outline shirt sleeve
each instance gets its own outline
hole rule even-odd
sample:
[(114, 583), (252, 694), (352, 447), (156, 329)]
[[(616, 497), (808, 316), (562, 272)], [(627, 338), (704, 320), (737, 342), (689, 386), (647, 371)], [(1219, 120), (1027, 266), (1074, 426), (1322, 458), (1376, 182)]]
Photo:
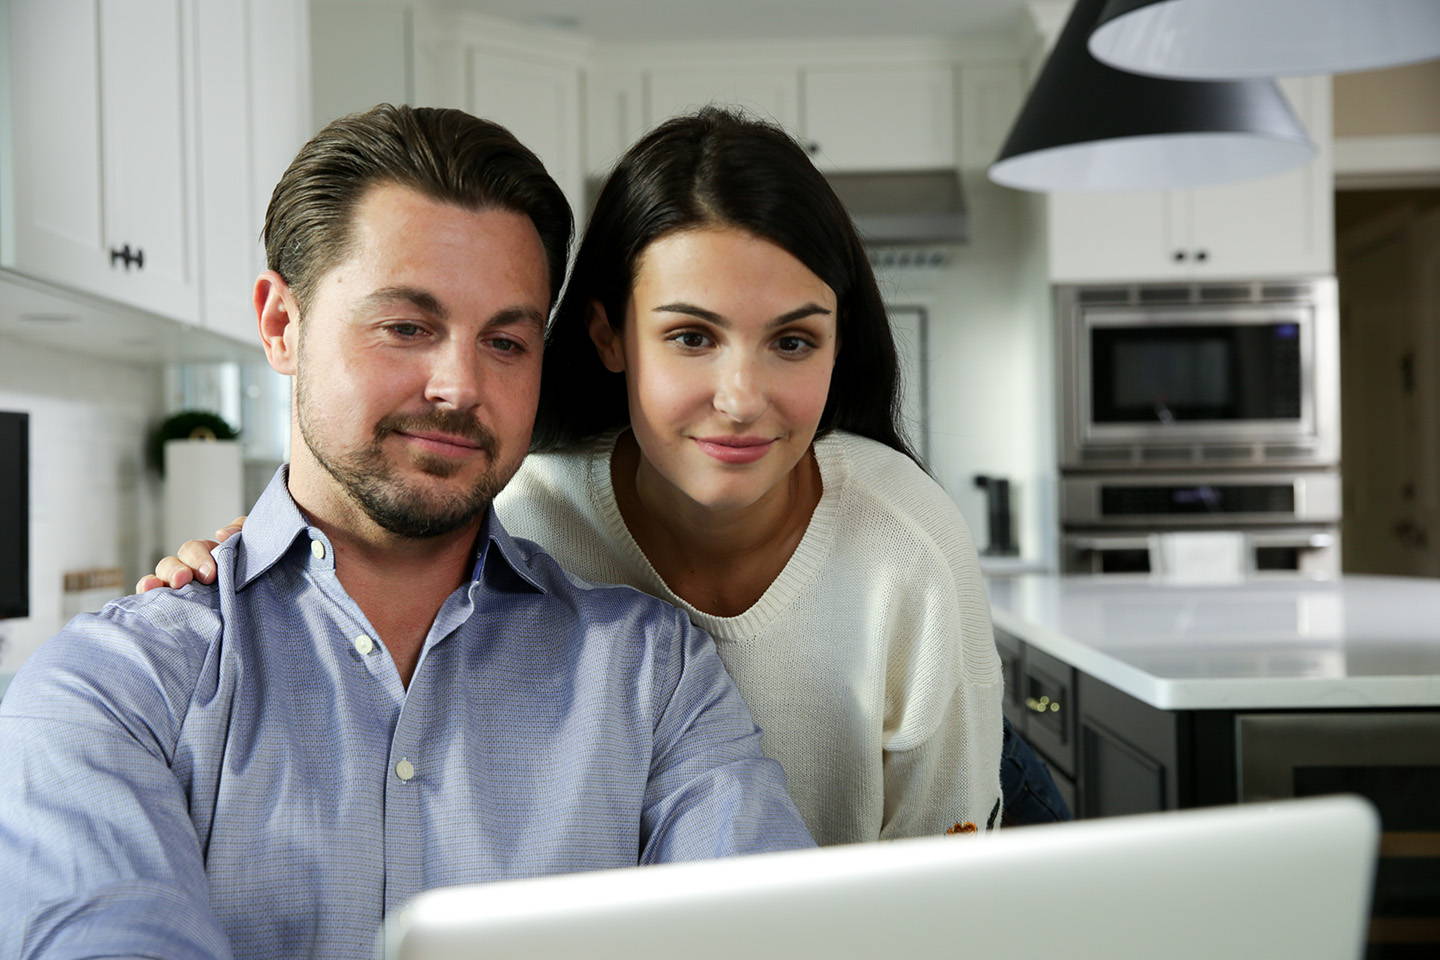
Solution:
[(681, 612), (671, 609), (666, 614), (674, 636), (657, 668), (657, 715), (651, 769), (643, 806), (641, 863), (702, 859), (809, 847), (815, 845), (786, 789), (783, 768), (760, 753), (760, 733), (707, 633), (692, 625)]
[(164, 632), (137, 630), (141, 620), (117, 615), (78, 618), (33, 655), (11, 684), (0, 711), (0, 755), (6, 759), (7, 776), (0, 788), (0, 877), (0, 955), (20, 957), (95, 957), (230, 958), (230, 948), (209, 903), (207, 876), (184, 790), (170, 768), (171, 755), (186, 701), (177, 702), (191, 656)]

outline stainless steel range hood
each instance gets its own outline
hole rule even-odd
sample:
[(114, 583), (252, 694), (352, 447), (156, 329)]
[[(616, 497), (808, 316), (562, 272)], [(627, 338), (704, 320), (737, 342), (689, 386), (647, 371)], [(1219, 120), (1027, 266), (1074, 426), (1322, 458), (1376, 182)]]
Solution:
[(827, 173), (826, 177), (854, 220), (866, 247), (922, 245), (958, 245), (968, 242), (968, 217), (964, 203), (959, 170), (947, 169), (851, 173)]

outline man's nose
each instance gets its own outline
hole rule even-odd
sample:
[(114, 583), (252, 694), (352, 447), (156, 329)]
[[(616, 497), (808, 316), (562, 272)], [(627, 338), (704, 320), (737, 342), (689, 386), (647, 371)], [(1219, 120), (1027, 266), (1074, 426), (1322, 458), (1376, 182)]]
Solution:
[(483, 391), (484, 379), (479, 353), (473, 343), (459, 339), (452, 339), (439, 345), (432, 351), (429, 375), (426, 386), (426, 399), (433, 404), (461, 410), (467, 410), (479, 405)]
[(757, 368), (758, 364), (754, 359), (737, 357), (723, 362), (718, 376), (713, 403), (716, 410), (736, 423), (750, 423), (758, 419), (764, 412), (769, 404), (763, 372)]

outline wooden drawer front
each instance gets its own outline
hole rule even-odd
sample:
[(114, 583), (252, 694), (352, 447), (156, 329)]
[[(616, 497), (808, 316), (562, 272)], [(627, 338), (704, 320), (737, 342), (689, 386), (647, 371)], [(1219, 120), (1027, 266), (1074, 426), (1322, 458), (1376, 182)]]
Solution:
[(1032, 647), (1026, 647), (1020, 689), (1021, 706), (1026, 717), (1025, 735), (1035, 748), (1055, 767), (1072, 778), (1076, 773), (1074, 681), (1074, 670), (1061, 661)]

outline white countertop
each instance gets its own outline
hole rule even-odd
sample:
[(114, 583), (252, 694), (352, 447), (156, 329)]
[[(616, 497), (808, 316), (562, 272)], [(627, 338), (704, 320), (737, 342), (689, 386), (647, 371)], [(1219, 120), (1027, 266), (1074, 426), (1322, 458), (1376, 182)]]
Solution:
[(1171, 585), (1140, 578), (1028, 575), (990, 579), (988, 586), (995, 626), (1150, 705), (1165, 709), (1346, 708), (1440, 706), (1440, 579), (1352, 576), (1336, 580), (1262, 579), (1223, 585)]

